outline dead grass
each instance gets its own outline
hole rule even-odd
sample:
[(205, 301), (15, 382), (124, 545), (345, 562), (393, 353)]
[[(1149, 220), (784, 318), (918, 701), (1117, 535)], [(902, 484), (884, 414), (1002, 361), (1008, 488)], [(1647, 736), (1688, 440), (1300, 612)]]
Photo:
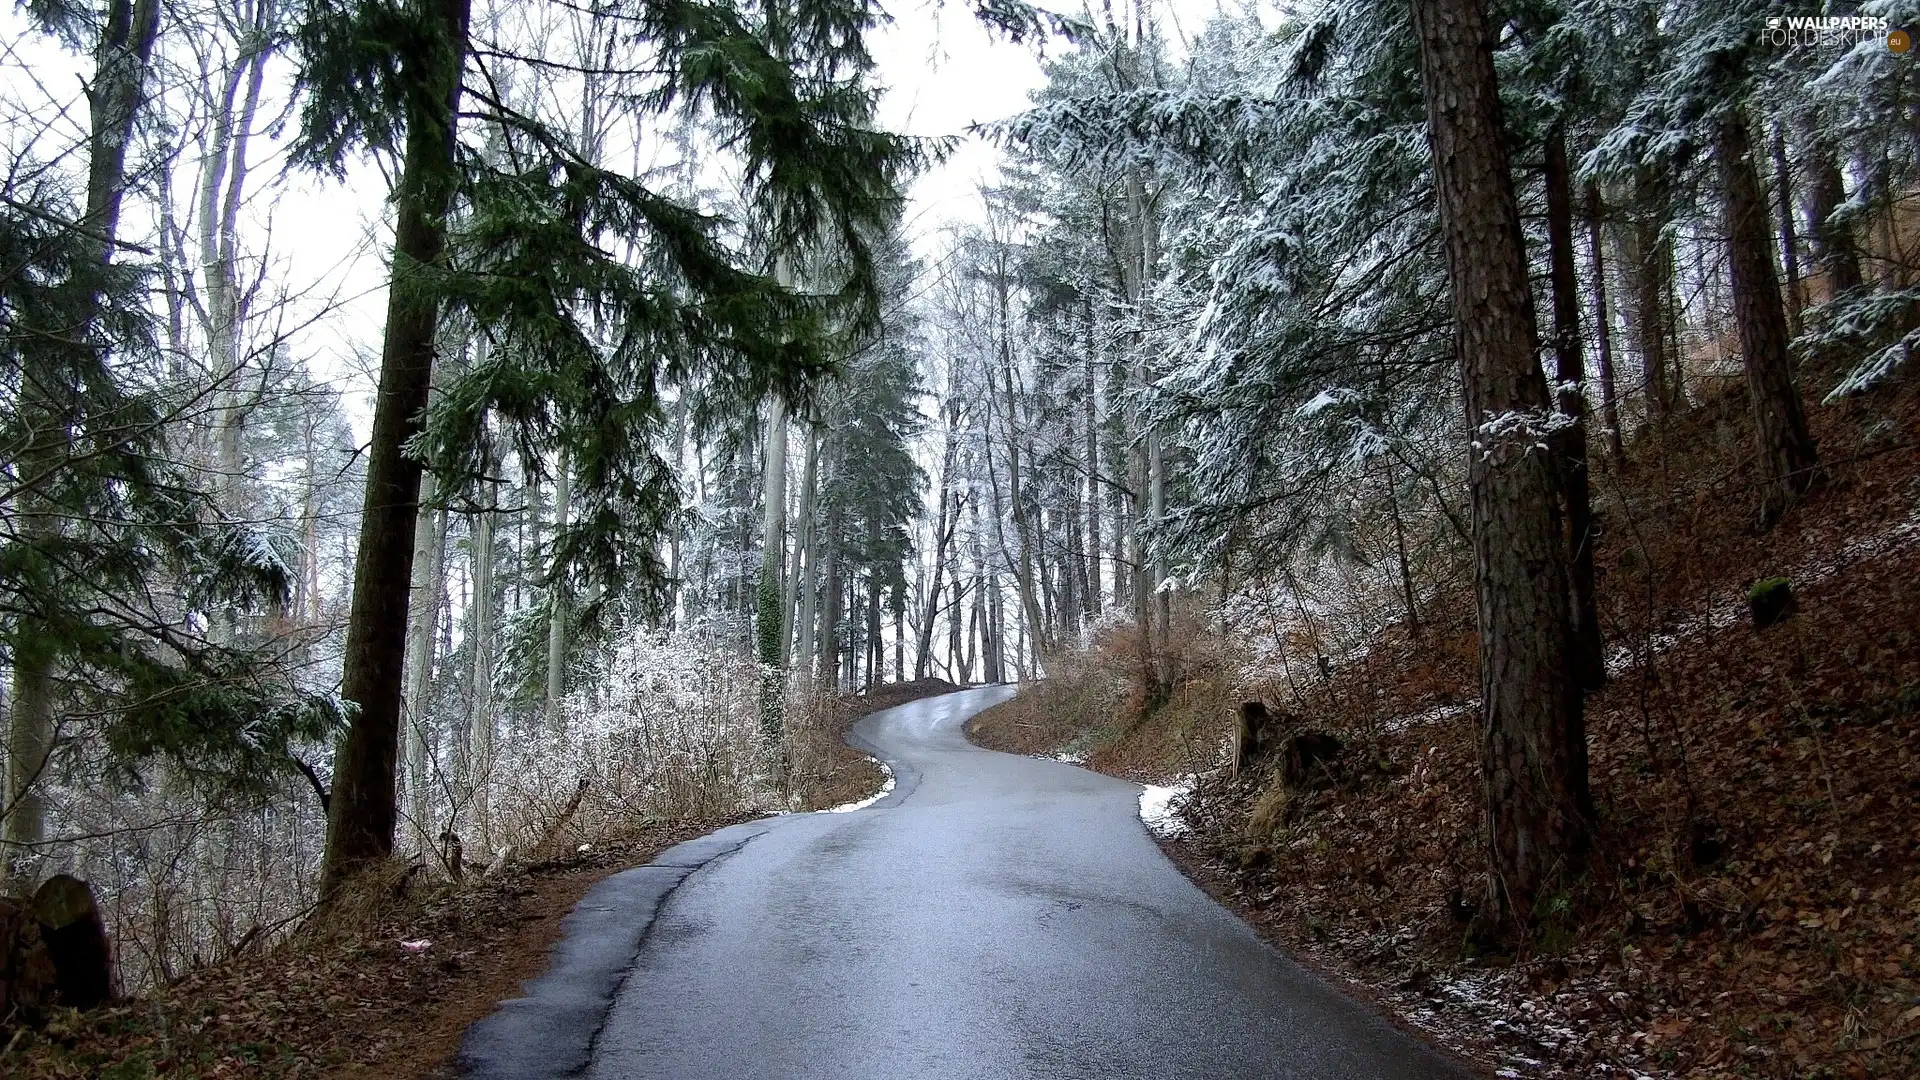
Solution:
[(1102, 771), (1140, 782), (1156, 782), (1215, 766), (1221, 759), (1241, 692), (1234, 681), (1233, 649), (1194, 610), (1184, 606), (1175, 613), (1172, 640), (1180, 645), (1170, 664), (1175, 676), (1168, 700), (1148, 716), (1134, 685), (1140, 667), (1138, 643), (1131, 626), (1110, 627), (1096, 635), (1091, 650), (1065, 653), (1049, 661), (1049, 678), (1022, 685), (1014, 698), (981, 712), (968, 723), (967, 736), (978, 745), (1013, 753), (1045, 756), (1066, 755)]

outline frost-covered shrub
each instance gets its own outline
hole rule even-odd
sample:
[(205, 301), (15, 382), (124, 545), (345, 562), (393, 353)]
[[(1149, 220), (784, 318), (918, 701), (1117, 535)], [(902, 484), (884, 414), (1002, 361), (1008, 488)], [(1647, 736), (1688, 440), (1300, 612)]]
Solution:
[(634, 820), (680, 816), (712, 816), (774, 805), (771, 764), (757, 725), (759, 669), (737, 645), (703, 625), (675, 631), (635, 626), (616, 633), (579, 674), (557, 725), (519, 737), (499, 738), (494, 761), (477, 763), (473, 804), (462, 816), (466, 828), (487, 847), (538, 845), (556, 831), (584, 842)]

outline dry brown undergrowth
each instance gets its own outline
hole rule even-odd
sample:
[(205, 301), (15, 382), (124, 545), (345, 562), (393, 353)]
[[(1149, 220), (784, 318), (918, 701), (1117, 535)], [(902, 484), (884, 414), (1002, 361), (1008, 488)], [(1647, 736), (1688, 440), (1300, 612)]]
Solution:
[[(1736, 395), (1707, 403), (1633, 449), (1637, 470), (1595, 477), (1605, 536), (1599, 559), (1613, 679), (1588, 707), (1601, 840), (1585, 872), (1550, 907), (1534, 940), (1517, 950), (1476, 954), (1465, 923), (1481, 887), (1475, 653), (1470, 596), (1433, 603), (1421, 641), (1390, 634), (1299, 701), (1314, 726), (1337, 732), (1350, 746), (1340, 778), (1316, 791), (1274, 793), (1264, 781), (1203, 783), (1187, 810), (1196, 833), (1174, 853), (1189, 871), (1276, 940), (1482, 1062), (1532, 1076), (1909, 1077), (1920, 1075), (1920, 619), (1920, 392), (1812, 410), (1828, 482), (1772, 532), (1755, 533), (1743, 401)], [(1747, 586), (1774, 574), (1791, 578), (1801, 611), (1782, 625), (1756, 633), (1743, 612)], [(1111, 720), (1068, 731), (1058, 744), (1112, 737)], [(1264, 794), (1281, 824), (1265, 834), (1247, 825)], [(1090, 764), (1109, 767), (1097, 744)]]
[(310, 925), (280, 944), (198, 971), (143, 999), (85, 1013), (63, 1012), (42, 1030), (18, 1033), (0, 1057), (0, 1074), (20, 1080), (145, 1080), (152, 1077), (350, 1078), (423, 1078), (456, 1050), (463, 1030), (544, 968), (561, 920), (590, 885), (612, 873), (650, 861), (660, 850), (733, 822), (720, 820), (649, 824), (589, 849), (459, 884), (406, 878), (398, 871), (364, 883), (340, 916)]

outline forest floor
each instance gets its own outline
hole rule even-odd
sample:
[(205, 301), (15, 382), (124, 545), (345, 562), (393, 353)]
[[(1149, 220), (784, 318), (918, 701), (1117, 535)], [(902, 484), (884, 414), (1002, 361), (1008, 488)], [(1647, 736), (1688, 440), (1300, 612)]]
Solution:
[(0, 1074), (20, 1080), (145, 1080), (156, 1077), (353, 1078), (430, 1078), (457, 1049), (464, 1030), (544, 969), (562, 920), (591, 885), (609, 875), (648, 862), (666, 848), (734, 822), (715, 819), (638, 826), (626, 837), (532, 864), (510, 866), (494, 877), (410, 885), (400, 876), (358, 892), (338, 918), (306, 926), (282, 943), (195, 972), (149, 996), (81, 1014), (67, 1009), (39, 1031), (23, 1030), (0, 1056)]
[[(0, 1052), (0, 1075), (12, 1080), (152, 1080), (159, 1077), (367, 1080), (440, 1080), (454, 1076), (450, 1063), (467, 1028), (545, 969), (565, 917), (593, 884), (625, 869), (646, 864), (667, 848), (750, 817), (741, 816), (645, 823), (555, 857), (509, 865), (493, 877), (474, 872), (458, 883), (394, 873), (361, 889), (332, 917), (310, 922), (282, 941), (195, 972), (148, 996), (84, 1013), (62, 1010), (40, 1029), (22, 1029)], [(843, 741), (854, 722), (871, 712), (957, 689), (941, 680), (923, 680), (830, 699), (810, 716), (797, 753), (810, 763), (799, 798), (807, 810), (840, 805), (873, 795), (887, 779), (882, 768)]]
[[(1503, 1077), (1910, 1078), (1920, 1072), (1920, 481), (1920, 392), (1811, 410), (1827, 481), (1771, 531), (1756, 530), (1743, 400), (1736, 392), (1706, 402), (1631, 449), (1635, 471), (1596, 470), (1596, 502), (1606, 534), (1598, 555), (1611, 680), (1586, 709), (1601, 835), (1589, 860), (1548, 903), (1529, 942), (1480, 941), (1470, 921), (1484, 881), (1472, 595), (1458, 585), (1429, 599), (1418, 638), (1399, 625), (1376, 636), (1368, 651), (1296, 686), (1238, 686), (1225, 665), (1190, 666), (1167, 707), (1146, 716), (1109, 683), (1133, 661), (1080, 662), (975, 722), (977, 741), (1018, 752), (1068, 756), (1140, 782), (1190, 778), (1191, 793), (1177, 803), (1186, 831), (1165, 846), (1187, 873), (1278, 945), (1392, 1017)], [(1242, 695), (1261, 696), (1291, 717), (1290, 729), (1328, 731), (1345, 745), (1337, 765), (1292, 791), (1267, 767), (1233, 782), (1221, 767), (1231, 707)], [(1757, 631), (1746, 610), (1749, 585), (1778, 575), (1791, 581), (1799, 610), (1782, 623)]]

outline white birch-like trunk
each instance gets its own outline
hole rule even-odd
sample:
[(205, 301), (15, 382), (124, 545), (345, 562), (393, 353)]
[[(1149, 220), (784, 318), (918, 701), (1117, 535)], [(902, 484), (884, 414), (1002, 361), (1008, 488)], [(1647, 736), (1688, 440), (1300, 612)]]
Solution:
[(810, 423), (806, 431), (795, 545), (791, 559), (786, 604), (789, 622), (795, 632), (787, 637), (797, 637), (797, 648), (792, 664), (803, 686), (810, 684), (812, 667), (814, 598), (817, 574), (817, 554), (814, 549), (814, 518), (817, 501), (819, 437), (817, 429)]
[(199, 242), (206, 297), (203, 325), (212, 361), (213, 392), (217, 408), (214, 447), (214, 481), (223, 506), (232, 514), (240, 511), (238, 489), (241, 477), (240, 436), (249, 404), (242, 386), (241, 332), (243, 317), (237, 260), (237, 227), (248, 171), (247, 151), (263, 87), (265, 62), (274, 47), (262, 24), (271, 17), (271, 4), (262, 2), (254, 10), (254, 24), (246, 28), (248, 39), (224, 78), (222, 95), (213, 104), (212, 129), (198, 197)]
[(427, 706), (438, 642), (437, 631), (445, 585), (443, 568), (447, 518), (444, 507), (421, 506), (416, 534), (414, 566), (405, 666), (406, 773), (405, 778), (409, 824), (419, 851), (432, 850), (429, 828), (430, 756)]
[(565, 690), (565, 663), (568, 627), (568, 606), (564, 582), (558, 571), (557, 550), (569, 525), (570, 505), (570, 455), (564, 446), (559, 453), (555, 476), (554, 513), (554, 540), (556, 556), (549, 588), (550, 604), (547, 670), (547, 712), (550, 725), (558, 732), (564, 723), (562, 709)]

